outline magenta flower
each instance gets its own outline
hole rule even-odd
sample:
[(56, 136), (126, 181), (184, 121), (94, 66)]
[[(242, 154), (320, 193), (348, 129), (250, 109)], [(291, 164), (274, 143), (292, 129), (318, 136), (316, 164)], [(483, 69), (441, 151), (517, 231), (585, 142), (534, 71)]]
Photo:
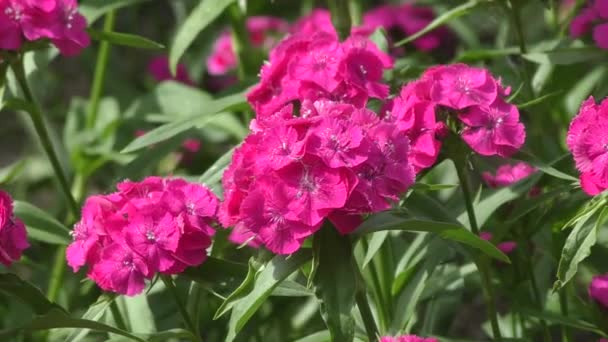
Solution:
[(438, 340), (433, 338), (425, 338), (414, 335), (404, 335), (400, 336), (396, 336), (394, 337), (388, 336), (380, 337), (380, 338), (379, 342), (438, 342)]
[(351, 167), (359, 165), (367, 159), (369, 147), (369, 142), (364, 139), (364, 134), (361, 127), (350, 122), (334, 118), (326, 118), (319, 123), (310, 133), (309, 153), (319, 156), (330, 168)]
[(150, 279), (158, 272), (165, 274), (175, 274), (183, 272), (186, 267), (199, 265), (205, 260), (214, 230), (211, 225), (215, 222), (218, 200), (206, 187), (179, 179), (165, 179), (158, 177), (149, 177), (140, 182), (125, 181), (117, 185), (118, 192), (107, 195), (99, 195), (88, 198), (83, 208), (82, 218), (75, 226), (73, 236), (74, 240), (68, 247), (66, 254), (67, 261), (74, 271), (85, 265), (89, 266), (89, 277), (97, 283), (102, 289), (131, 296), (140, 293), (145, 286), (145, 280)]
[(431, 91), (430, 96), (434, 102), (457, 110), (461, 110), (471, 106), (489, 106), (493, 104), (497, 98), (498, 94), (498, 88), (497, 83), (487, 70), (483, 69), (470, 67), (463, 64), (453, 64), (455, 65), (441, 66), (430, 69), (425, 72), (426, 76), (434, 80)]
[(180, 63), (177, 67), (177, 71), (175, 76), (172, 75), (169, 68), (169, 61), (167, 56), (157, 56), (151, 60), (148, 64), (147, 69), (149, 74), (153, 77), (155, 81), (160, 82), (169, 80), (173, 80), (187, 85), (193, 86), (195, 84), (191, 79), (186, 68), (186, 66)]
[(577, 168), (581, 173), (581, 184), (584, 191), (591, 195), (597, 195), (608, 187), (608, 148), (608, 133), (606, 130), (608, 127), (608, 101), (604, 100), (600, 105), (596, 104), (594, 99), (591, 97), (582, 104), (578, 114), (571, 122), (567, 137), (567, 144), (573, 155)]
[(501, 166), (496, 170), (496, 174), (494, 175), (489, 172), (484, 172), (482, 176), (485, 182), (492, 188), (504, 187), (509, 186), (537, 172), (536, 168), (524, 162), (520, 162), (513, 165), (507, 164)]
[(22, 31), (21, 26), (22, 24), (24, 7), (20, 4), (13, 0), (0, 0), (0, 49), (12, 50), (16, 50), (20, 48), (23, 41)]
[(55, 23), (54, 34), (50, 37), (53, 43), (60, 51), (63, 55), (70, 56), (78, 54), (82, 49), (87, 47), (90, 43), (90, 39), (86, 31), (87, 25), (86, 19), (79, 13), (77, 8), (78, 4), (75, 0), (58, 0), (56, 10), (56, 19)]
[(598, 47), (602, 49), (608, 49), (608, 1), (604, 0), (595, 0), (593, 1), (589, 1), (588, 7), (582, 9), (580, 13), (573, 19), (570, 25), (570, 34), (572, 38), (580, 38), (592, 31), (592, 37)]
[(25, 249), (29, 248), (29, 244), (27, 240), (27, 234), (25, 226), (22, 221), (14, 216), (13, 211), (13, 201), (9, 194), (1, 190), (0, 191), (0, 263), (8, 267), (14, 262), (20, 259), (22, 254)]
[(604, 308), (608, 308), (608, 275), (597, 275), (593, 277), (588, 289), (589, 296)]
[(467, 125), (462, 132), (462, 139), (476, 152), (485, 156), (498, 155), (502, 157), (509, 157), (519, 150), (524, 144), (526, 135), (524, 126), (519, 120), (519, 112), (516, 106), (507, 103), (500, 100), (498, 100), (489, 106), (476, 106), (470, 108), (459, 115), (459, 119)]

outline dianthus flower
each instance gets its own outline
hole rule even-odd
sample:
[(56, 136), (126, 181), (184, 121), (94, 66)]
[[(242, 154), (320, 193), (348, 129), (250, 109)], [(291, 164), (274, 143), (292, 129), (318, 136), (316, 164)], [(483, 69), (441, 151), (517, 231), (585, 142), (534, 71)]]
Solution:
[(592, 299), (599, 303), (603, 308), (608, 308), (608, 275), (597, 275), (593, 277), (588, 289), (589, 295)]
[(180, 63), (177, 67), (177, 71), (175, 76), (172, 75), (170, 70), (168, 56), (157, 56), (152, 59), (148, 64), (148, 73), (153, 77), (155, 81), (160, 82), (171, 80), (188, 85), (193, 86), (195, 83), (191, 79), (186, 68), (186, 66)]
[(25, 226), (21, 220), (14, 216), (13, 211), (13, 201), (9, 194), (1, 190), (0, 191), (0, 263), (8, 267), (15, 261), (19, 260), (23, 251), (29, 247)]
[[(510, 254), (517, 246), (517, 243), (514, 241), (505, 241), (497, 244), (497, 248), (501, 251), (506, 254)], [(484, 232), (486, 231), (479, 233), (479, 235), (482, 239), (487, 241), (491, 241), (494, 235), (490, 232)]]
[[(430, 7), (414, 5), (410, 3), (395, 5), (385, 5), (377, 7), (365, 13), (363, 17), (363, 25), (357, 29), (360, 32), (366, 32), (370, 33), (381, 27), (391, 34), (391, 38), (395, 40), (399, 40), (412, 35), (423, 29), (431, 23), (435, 17), (434, 11)], [(444, 25), (411, 42), (416, 49), (427, 52), (434, 50), (448, 43), (451, 38), (450, 31)], [(403, 54), (403, 49), (394, 49), (394, 54)]]
[[(287, 22), (279, 18), (267, 16), (254, 16), (247, 18), (246, 25), (250, 42), (253, 47), (265, 50), (269, 50), (278, 42), (280, 37), (287, 32), (289, 27)], [(223, 31), (213, 46), (213, 50), (207, 61), (207, 68), (210, 75), (222, 75), (236, 68), (237, 64), (237, 58), (232, 43), (231, 31)]]
[(592, 32), (592, 37), (598, 47), (602, 49), (608, 49), (608, 0), (594, 0), (589, 2), (589, 6), (581, 10), (581, 11), (572, 21), (570, 25), (570, 35), (574, 38), (578, 38)]
[(507, 164), (500, 166), (496, 171), (495, 175), (489, 172), (484, 172), (482, 176), (485, 182), (492, 188), (505, 187), (513, 184), (535, 173), (537, 170), (536, 168), (524, 162), (520, 162), (513, 165)]
[(434, 338), (425, 338), (414, 335), (403, 335), (401, 336), (397, 336), (393, 337), (389, 336), (385, 336), (380, 338), (379, 342), (438, 342), (438, 340)]
[(11, 50), (18, 50), (25, 41), (36, 41), (42, 39), (48, 39), (58, 48), (63, 55), (71, 56), (77, 54), (90, 44), (90, 39), (86, 31), (87, 25), (86, 19), (78, 12), (78, 4), (76, 0), (53, 0), (33, 1), (11, 0), (0, 0), (0, 49)]
[(578, 114), (572, 121), (569, 128), (567, 138), (567, 144), (574, 157), (577, 169), (581, 172), (580, 179), (583, 190), (590, 195), (596, 195), (608, 188), (608, 100), (604, 100), (598, 106), (592, 96), (582, 104)]
[(145, 286), (145, 279), (150, 279), (158, 272), (165, 274), (179, 274), (187, 267), (200, 265), (207, 257), (205, 250), (211, 245), (211, 236), (215, 233), (211, 225), (215, 220), (218, 202), (214, 194), (204, 186), (187, 182), (181, 179), (165, 179), (158, 177), (149, 177), (141, 182), (125, 181), (117, 185), (118, 191), (107, 195), (97, 195), (88, 198), (82, 210), (82, 218), (75, 226), (72, 234), (74, 240), (68, 247), (66, 254), (68, 263), (76, 273), (84, 264), (89, 266), (88, 277), (97, 283), (102, 289), (131, 296), (141, 293)]

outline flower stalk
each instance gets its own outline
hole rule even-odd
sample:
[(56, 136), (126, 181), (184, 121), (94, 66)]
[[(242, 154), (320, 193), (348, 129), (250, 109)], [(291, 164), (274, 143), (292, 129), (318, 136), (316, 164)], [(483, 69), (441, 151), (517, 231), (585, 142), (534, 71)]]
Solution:
[(186, 326), (193, 334), (196, 338), (197, 341), (202, 342), (202, 340), (197, 332), (198, 330), (195, 325), (179, 296), (179, 294), (171, 276), (162, 274), (160, 277), (166, 287), (174, 298), (179, 311)]

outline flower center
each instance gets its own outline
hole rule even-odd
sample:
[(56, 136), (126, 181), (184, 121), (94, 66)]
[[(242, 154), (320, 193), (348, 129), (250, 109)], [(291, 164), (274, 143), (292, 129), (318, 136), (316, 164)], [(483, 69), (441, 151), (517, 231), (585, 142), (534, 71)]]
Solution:
[(20, 22), (23, 16), (22, 12), (17, 8), (8, 6), (4, 11), (5, 15), (9, 17), (9, 19), (10, 19), (16, 22)]
[(147, 230), (145, 234), (147, 240), (151, 242), (152, 242), (156, 241), (156, 237), (153, 231), (149, 230)]

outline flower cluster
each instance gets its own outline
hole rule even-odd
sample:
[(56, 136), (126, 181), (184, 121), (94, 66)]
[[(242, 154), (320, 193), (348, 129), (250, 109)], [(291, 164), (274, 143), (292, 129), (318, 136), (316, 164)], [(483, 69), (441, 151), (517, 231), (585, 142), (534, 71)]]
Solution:
[(484, 172), (482, 176), (487, 185), (491, 188), (496, 188), (509, 186), (519, 181), (524, 179), (537, 172), (536, 168), (524, 162), (520, 162), (513, 165), (509, 164), (501, 165), (496, 171), (495, 175), (489, 172)]
[(603, 275), (597, 275), (593, 277), (588, 289), (589, 296), (603, 307), (608, 309), (608, 274)]
[(438, 340), (434, 338), (425, 338), (414, 335), (403, 335), (401, 336), (392, 337), (390, 336), (385, 336), (380, 338), (379, 342), (438, 342)]
[(157, 271), (163, 274), (180, 274), (186, 267), (200, 265), (206, 258), (206, 250), (211, 244), (211, 236), (215, 233), (211, 225), (215, 219), (218, 201), (214, 194), (204, 186), (187, 182), (181, 179), (165, 179), (158, 177), (149, 177), (141, 182), (125, 181), (117, 185), (118, 191), (108, 195), (97, 195), (88, 198), (82, 210), (82, 218), (75, 226), (73, 232), (73, 241), (67, 249), (67, 261), (76, 273), (84, 264), (89, 266), (89, 278), (96, 282), (102, 289), (132, 296), (141, 292), (145, 286), (144, 279), (151, 279)]
[[(357, 30), (371, 32), (380, 27), (384, 28), (387, 32), (391, 34), (393, 39), (399, 40), (412, 35), (423, 29), (431, 23), (435, 17), (435, 13), (431, 7), (423, 6), (418, 6), (411, 3), (406, 3), (397, 5), (385, 5), (374, 8), (363, 15), (363, 26)], [(426, 52), (432, 51), (449, 43), (452, 38), (451, 34), (447, 27), (442, 26), (413, 41), (412, 44), (416, 49)], [(403, 54), (403, 49), (394, 49), (393, 53), (399, 55)]]
[(598, 106), (592, 96), (582, 104), (577, 116), (573, 120), (570, 125), (567, 136), (567, 144), (573, 155), (577, 168), (581, 173), (580, 178), (581, 186), (586, 193), (593, 196), (600, 193), (608, 188), (608, 99), (603, 101)]
[(515, 153), (525, 142), (525, 129), (519, 118), (519, 112), (516, 106), (506, 102), (505, 97), (510, 93), (510, 88), (503, 88), (499, 80), (494, 79), (487, 70), (461, 64), (436, 66), (425, 71), (421, 78), (405, 86), (398, 97), (388, 102), (385, 110), (388, 115), (410, 138), (412, 142), (411, 163), (419, 170), (432, 166), (438, 157), (441, 146), (441, 139), (447, 132), (447, 125), (440, 120), (439, 114), (447, 113), (455, 115), (463, 126), (460, 132), (461, 137), (473, 150), (481, 155), (507, 157)]
[[(284, 20), (276, 17), (264, 16), (248, 17), (245, 25), (248, 33), (250, 42), (253, 47), (266, 50), (270, 50), (289, 29), (289, 24)], [(212, 53), (207, 60), (207, 69), (210, 75), (222, 75), (236, 68), (237, 64), (237, 59), (233, 45), (230, 31), (224, 31), (214, 44)]]
[(37, 1), (9, 0), (0, 0), (0, 49), (11, 50), (16, 50), (20, 49), (24, 41), (37, 41), (43, 39), (48, 39), (60, 50), (63, 55), (75, 55), (90, 44), (90, 39), (86, 31), (87, 25), (86, 19), (78, 12), (78, 4), (76, 0), (41, 0)]
[(223, 181), (225, 199), (219, 214), (222, 225), (234, 228), (231, 239), (236, 242), (250, 242), (254, 245), (263, 244), (274, 253), (289, 254), (299, 249), (304, 240), (318, 230), (327, 217), (343, 235), (358, 227), (361, 215), (388, 209), (414, 181), (414, 172), (408, 161), (409, 140), (394, 124), (384, 121), (375, 113), (365, 107), (369, 97), (384, 99), (388, 94), (388, 86), (381, 82), (383, 69), (391, 66), (391, 58), (383, 53), (371, 42), (361, 37), (352, 37), (341, 44), (334, 35), (320, 31), (312, 35), (292, 35), (271, 51), (270, 62), (262, 68), (260, 83), (247, 95), (257, 114), (251, 125), (252, 132), (235, 152), (231, 164), (224, 174)]
[(589, 2), (589, 6), (583, 9), (572, 21), (570, 27), (570, 35), (574, 38), (578, 38), (592, 32), (592, 36), (597, 46), (603, 49), (608, 49), (608, 0), (594, 0)]
[(9, 194), (1, 190), (0, 191), (0, 263), (8, 267), (15, 261), (20, 259), (23, 251), (29, 247), (25, 226), (22, 221), (15, 217), (13, 211), (13, 201)]

